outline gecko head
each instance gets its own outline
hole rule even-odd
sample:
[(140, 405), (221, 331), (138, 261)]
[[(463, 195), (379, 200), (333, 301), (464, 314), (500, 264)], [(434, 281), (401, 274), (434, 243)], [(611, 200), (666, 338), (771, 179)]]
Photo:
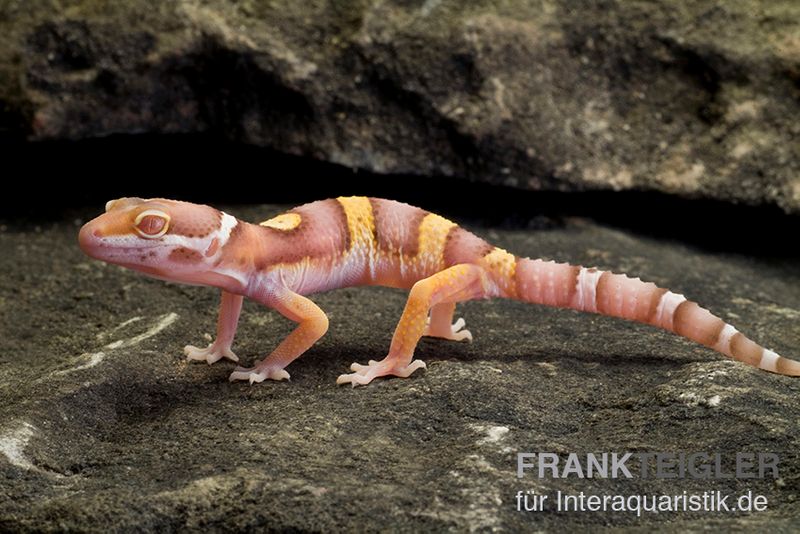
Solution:
[(235, 218), (209, 206), (164, 199), (121, 198), (107, 202), (105, 213), (85, 224), (79, 232), (79, 246), (90, 257), (136, 270), (159, 278), (188, 283), (203, 283), (202, 276), (212, 271), (221, 250), (237, 223)]

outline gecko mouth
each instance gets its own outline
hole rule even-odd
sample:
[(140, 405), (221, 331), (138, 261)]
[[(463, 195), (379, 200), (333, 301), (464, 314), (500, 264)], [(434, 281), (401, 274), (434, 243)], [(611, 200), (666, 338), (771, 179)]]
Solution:
[(122, 247), (114, 245), (95, 242), (88, 246), (81, 245), (81, 249), (88, 255), (93, 258), (108, 261), (130, 262), (131, 257), (144, 261), (148, 258), (156, 258), (158, 251), (169, 247), (169, 245), (155, 245), (139, 247)]
[[(123, 256), (128, 255), (132, 256), (146, 254), (171, 245), (157, 241), (143, 241), (140, 246), (132, 246), (129, 242), (123, 245), (116, 243), (109, 243), (104, 236), (100, 235), (96, 229), (91, 227), (91, 223), (87, 223), (80, 231), (78, 237), (79, 246), (83, 252), (92, 257), (98, 259), (110, 259), (117, 256)], [(108, 253), (113, 251), (113, 255)]]

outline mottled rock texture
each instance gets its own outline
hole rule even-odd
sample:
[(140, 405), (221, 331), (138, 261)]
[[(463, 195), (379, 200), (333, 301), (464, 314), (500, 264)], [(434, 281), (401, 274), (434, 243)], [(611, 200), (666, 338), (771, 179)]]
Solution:
[(531, 189), (642, 189), (779, 207), (800, 213), (800, 4), (796, 0), (746, 1), (493, 1), (459, 2), (443, 0), (253, 1), (192, 0), (103, 2), (95, 0), (0, 0), (0, 131), (36, 139), (83, 138), (118, 133), (211, 132), (235, 140), (379, 173), (455, 176)]
[[(800, 478), (799, 381), (752, 369), (663, 331), (618, 320), (506, 301), (469, 302), (460, 309), (476, 339), (471, 345), (424, 340), (416, 352), (429, 366), (409, 379), (379, 380), (364, 388), (337, 387), (334, 381), (351, 363), (384, 356), (405, 300), (404, 292), (378, 288), (343, 289), (313, 297), (332, 319), (327, 337), (291, 366), (292, 382), (250, 385), (227, 382), (232, 364), (187, 364), (181, 348), (213, 331), (218, 295), (210, 289), (167, 284), (85, 258), (75, 245), (77, 228), (86, 213), (35, 225), (5, 220), (0, 232), (0, 531), (155, 531), (271, 529), (281, 531), (587, 531), (610, 526), (638, 526), (649, 531), (797, 531)], [(601, 267), (651, 280), (694, 298), (762, 343), (782, 353), (798, 357), (800, 286), (798, 258), (756, 259), (743, 254), (713, 252), (666, 240), (657, 240), (575, 219), (562, 223), (540, 220), (534, 232), (525, 223), (505, 229), (465, 223), (480, 234), (514, 252)], [(736, 452), (774, 452), (781, 459), (779, 480), (516, 479), (516, 451), (567, 453), (645, 451), (721, 453), (728, 463)], [(717, 490), (737, 496), (750, 490), (770, 499), (767, 511), (749, 514), (701, 512), (659, 514), (516, 512), (514, 495), (520, 490), (608, 495), (677, 495)], [(290, 325), (274, 313), (248, 302), (234, 347), (245, 363), (262, 356), (289, 332)], [(231, 207), (228, 211), (253, 221), (278, 213), (278, 206)]]

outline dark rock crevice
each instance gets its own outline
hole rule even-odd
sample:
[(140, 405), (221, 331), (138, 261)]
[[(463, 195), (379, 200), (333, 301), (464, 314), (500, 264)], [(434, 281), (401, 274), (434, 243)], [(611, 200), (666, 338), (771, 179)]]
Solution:
[(76, 139), (120, 133), (213, 133), (234, 140), (382, 174), (447, 175), (535, 190), (649, 190), (751, 204), (775, 205), (790, 213), (799, 210), (797, 127), (797, 31), (800, 15), (796, 2), (704, 6), (700, 3), (676, 8), (668, 3), (557, 3), (547, 9), (482, 2), (460, 9), (438, 2), (373, 3), (356, 2), (311, 4), (185, 3), (157, 8), (137, 2), (100, 9), (78, 3), (66, 14), (36, 10), (36, 2), (17, 6), (13, 17), (0, 21), (0, 71), (0, 126), (8, 138), (28, 135), (33, 139)]
[[(231, 50), (211, 37), (205, 37), (191, 54), (168, 60), (160, 68), (165, 78), (175, 80), (175, 84), (179, 86), (185, 83), (191, 92), (198, 111), (198, 118), (207, 132), (237, 141), (250, 141), (253, 135), (264, 134), (264, 126), (275, 138), (270, 142), (279, 148), (284, 143), (289, 145), (300, 144), (306, 139), (316, 120), (313, 106), (303, 92), (284, 83), (277, 73), (259, 63), (255, 53), (248, 51)], [(301, 146), (300, 153), (305, 152)]]

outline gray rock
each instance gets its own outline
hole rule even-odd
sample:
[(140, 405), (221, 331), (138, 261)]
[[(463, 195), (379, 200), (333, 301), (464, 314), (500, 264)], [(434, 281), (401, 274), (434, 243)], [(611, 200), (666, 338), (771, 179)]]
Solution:
[(796, 1), (686, 2), (509, 2), (391, 1), (235, 2), (189, 0), (153, 3), (139, 0), (111, 3), (86, 0), (67, 3), (57, 11), (49, 1), (0, 1), (0, 131), (26, 133), (33, 139), (74, 139), (120, 133), (210, 132), (240, 141), (380, 173), (456, 176), (528, 189), (642, 189), (753, 204), (777, 205), (787, 212), (800, 213), (800, 153), (797, 91), (800, 80), (800, 5)]
[[(614, 319), (499, 300), (467, 303), (461, 309), (476, 340), (470, 344), (423, 341), (416, 352), (429, 366), (409, 379), (379, 380), (365, 388), (336, 387), (334, 380), (350, 363), (383, 356), (405, 299), (403, 292), (377, 288), (343, 289), (314, 297), (332, 319), (329, 335), (290, 367), (292, 382), (251, 385), (227, 382), (231, 364), (188, 364), (181, 349), (213, 332), (217, 294), (209, 289), (167, 284), (85, 258), (75, 245), (78, 222), (61, 221), (35, 228), (11, 222), (0, 228), (0, 425), (0, 531), (70, 531), (222, 529), (330, 530), (569, 530), (628, 525), (677, 532), (714, 529), (796, 531), (800, 433), (797, 415), (800, 381), (749, 368), (666, 332)], [(775, 351), (798, 357), (800, 290), (797, 259), (755, 259), (739, 255), (705, 252), (677, 243), (659, 242), (578, 219), (541, 231), (476, 227), (478, 233), (515, 252), (626, 272), (687, 294)], [(515, 478), (515, 452), (711, 452), (730, 460), (736, 452), (772, 452), (780, 456), (780, 479), (751, 480)], [(749, 514), (697, 512), (660, 514), (516, 512), (514, 497), (518, 490), (599, 494), (677, 494), (717, 490), (736, 495), (751, 491), (769, 498), (767, 511)], [(288, 332), (291, 325), (274, 313), (248, 302), (234, 348), (246, 363), (262, 356)], [(278, 212), (275, 206), (228, 209), (251, 221)]]

